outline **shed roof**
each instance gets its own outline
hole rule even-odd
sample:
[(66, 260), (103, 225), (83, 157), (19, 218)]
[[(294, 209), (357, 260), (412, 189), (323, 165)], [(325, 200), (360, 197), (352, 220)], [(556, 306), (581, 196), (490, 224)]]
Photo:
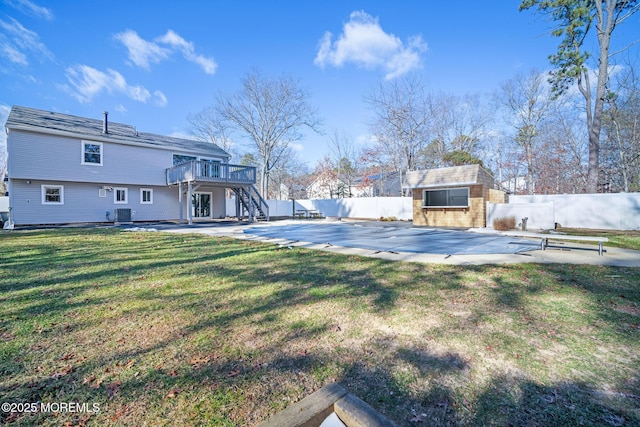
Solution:
[(108, 121), (108, 133), (103, 133), (103, 120), (94, 119), (20, 106), (13, 106), (5, 125), (7, 129), (29, 130), (38, 132), (79, 137), (93, 140), (135, 145), (145, 145), (177, 150), (192, 153), (198, 153), (225, 158), (230, 158), (228, 153), (215, 144), (206, 142), (160, 135), (142, 132), (138, 132), (134, 126)]
[(411, 189), (416, 188), (448, 187), (485, 184), (494, 182), (491, 174), (479, 165), (467, 165), (425, 170), (411, 171), (407, 172), (405, 188)]

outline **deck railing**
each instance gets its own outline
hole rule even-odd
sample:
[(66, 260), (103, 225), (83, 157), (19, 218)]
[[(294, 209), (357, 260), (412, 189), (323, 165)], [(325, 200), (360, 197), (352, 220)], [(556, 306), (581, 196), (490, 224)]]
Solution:
[(226, 164), (220, 162), (191, 160), (167, 169), (166, 174), (167, 183), (168, 185), (191, 181), (202, 181), (214, 183), (243, 184), (256, 184), (256, 168), (251, 166)]

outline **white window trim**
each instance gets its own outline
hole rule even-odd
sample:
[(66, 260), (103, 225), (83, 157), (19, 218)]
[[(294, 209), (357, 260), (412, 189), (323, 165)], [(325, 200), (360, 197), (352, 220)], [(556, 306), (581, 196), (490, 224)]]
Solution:
[[(62, 185), (41, 185), (41, 203), (44, 205), (63, 205), (64, 203), (64, 186)], [(52, 190), (53, 188), (61, 190), (60, 191), (60, 201), (58, 202), (54, 202), (46, 201), (46, 190), (51, 188)]]
[[(114, 199), (114, 204), (128, 204), (128, 188), (124, 187), (113, 187)], [(123, 201), (118, 201), (117, 199), (117, 195), (119, 190), (124, 191), (125, 196), (125, 200)]]
[[(81, 140), (81, 164), (83, 165), (98, 166), (102, 166), (103, 164), (104, 153), (103, 148), (103, 143), (99, 142)], [(85, 146), (86, 144), (97, 145), (100, 147), (100, 162), (98, 163), (89, 162), (85, 162)]]
[[(153, 189), (151, 188), (141, 188), (140, 191), (140, 204), (153, 204)], [(143, 195), (145, 191), (151, 192), (150, 193), (150, 201), (144, 201), (143, 199)]]

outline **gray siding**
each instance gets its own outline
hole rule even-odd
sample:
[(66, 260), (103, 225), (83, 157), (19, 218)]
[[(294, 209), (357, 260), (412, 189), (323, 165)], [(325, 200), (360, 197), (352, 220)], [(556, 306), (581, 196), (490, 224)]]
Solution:
[(172, 166), (172, 155), (181, 151), (164, 148), (141, 147), (116, 143), (103, 142), (103, 166), (82, 164), (82, 139), (41, 134), (16, 130), (11, 130), (8, 140), (10, 156), (8, 162), (9, 178), (18, 179), (69, 181), (113, 184), (142, 185), (166, 185), (165, 169)]
[[(132, 221), (163, 221), (180, 219), (180, 209), (177, 186), (157, 186), (119, 185), (128, 189), (128, 204), (114, 203), (114, 191), (106, 191), (106, 197), (98, 197), (102, 185), (113, 187), (113, 183), (78, 183), (55, 181), (32, 180), (28, 185), (26, 180), (15, 180), (11, 179), (11, 217), (16, 225), (86, 223), (107, 222), (106, 212), (109, 212), (110, 220), (114, 221), (114, 210), (120, 208), (128, 208), (132, 210)], [(64, 185), (64, 204), (58, 205), (42, 204), (42, 185)], [(225, 191), (222, 187), (203, 190), (212, 193), (212, 218), (224, 218), (226, 214)], [(153, 192), (153, 204), (140, 204), (140, 192), (142, 188), (151, 188)], [(182, 205), (183, 220), (187, 220), (187, 197), (185, 193)]]
[[(106, 192), (106, 197), (99, 197), (99, 185), (94, 184), (31, 180), (30, 185), (23, 180), (12, 180), (11, 185), (11, 217), (16, 225), (77, 223), (106, 221), (106, 212), (110, 213), (111, 221), (114, 217), (114, 208), (131, 208), (133, 221), (140, 221), (179, 220), (178, 192), (177, 187), (144, 187), (128, 185), (128, 204), (114, 204), (114, 191)], [(64, 204), (58, 205), (42, 204), (41, 193), (41, 187), (43, 185), (64, 185)], [(153, 204), (140, 204), (140, 192), (140, 188), (153, 188)]]
[(212, 191), (212, 205), (211, 210), (213, 218), (224, 218), (226, 215), (226, 205), (225, 188), (214, 188), (210, 191)]

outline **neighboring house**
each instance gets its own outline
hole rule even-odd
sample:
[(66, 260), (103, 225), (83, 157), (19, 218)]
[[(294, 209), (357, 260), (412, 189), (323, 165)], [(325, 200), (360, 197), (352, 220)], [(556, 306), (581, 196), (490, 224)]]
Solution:
[(336, 174), (332, 171), (324, 170), (316, 175), (311, 182), (306, 188), (307, 199), (326, 199), (337, 198), (338, 193), (341, 183), (337, 178)]
[[(500, 187), (508, 194), (528, 194), (527, 177), (519, 176), (520, 177), (510, 178), (500, 183)], [(535, 184), (534, 187), (535, 190)]]
[(315, 178), (307, 188), (306, 191), (308, 199), (326, 199), (356, 197), (379, 197), (400, 196), (400, 174), (395, 172), (382, 173), (355, 178), (350, 185), (337, 177), (335, 173), (331, 172), (323, 172), (318, 175)]
[(351, 192), (354, 197), (390, 197), (401, 196), (401, 192), (400, 173), (396, 172), (384, 172), (357, 178), (351, 187)]
[(486, 227), (486, 203), (505, 203), (505, 193), (494, 189), (494, 178), (490, 173), (479, 165), (466, 165), (451, 167), (407, 172), (406, 187), (413, 191), (413, 224), (427, 226), (460, 227)]
[(226, 217), (225, 188), (231, 188), (236, 193), (237, 204), (244, 208), (236, 210), (253, 218), (261, 214), (269, 216), (255, 187), (255, 168), (228, 164), (229, 155), (215, 144), (138, 132), (133, 126), (108, 122), (107, 113), (99, 120), (23, 107), (13, 106), (6, 122), (9, 178), (8, 187), (12, 221), (14, 225), (178, 220), (200, 218), (222, 218)]

